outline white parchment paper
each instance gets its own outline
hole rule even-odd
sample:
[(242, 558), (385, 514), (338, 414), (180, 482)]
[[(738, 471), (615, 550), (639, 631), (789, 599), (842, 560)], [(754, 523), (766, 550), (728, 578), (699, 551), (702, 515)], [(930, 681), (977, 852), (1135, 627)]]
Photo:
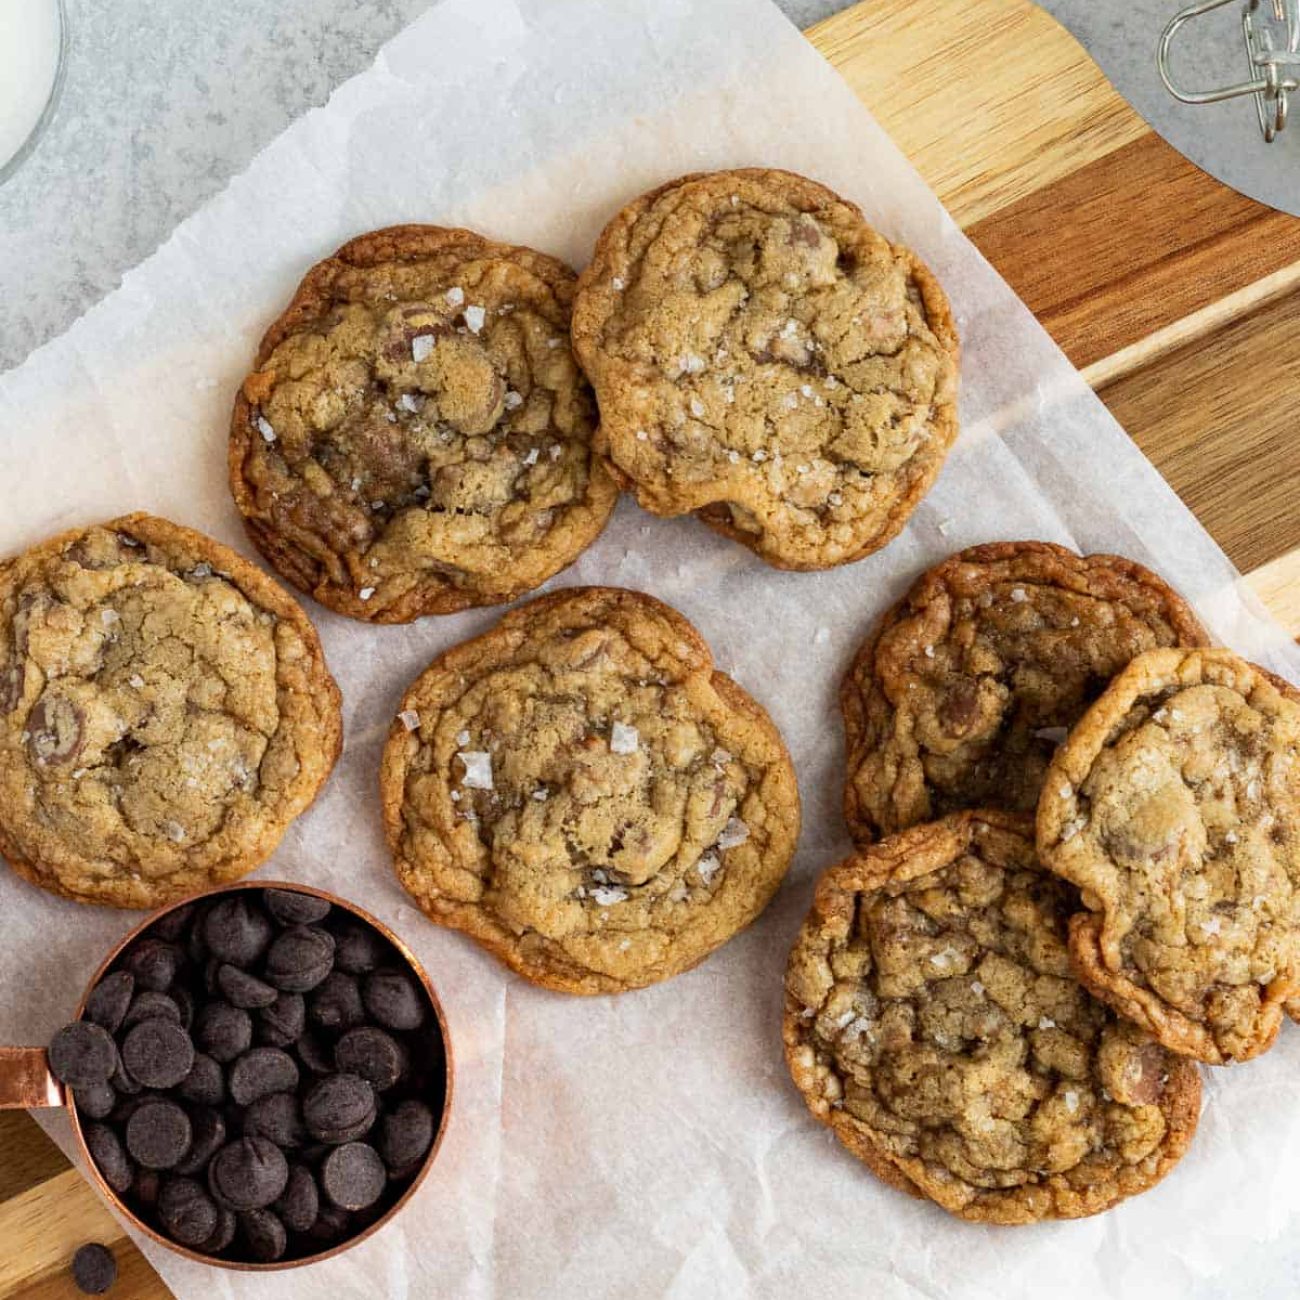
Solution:
[[(64, 336), (0, 379), (0, 549), (7, 553), (59, 529), (143, 507), (248, 549), (226, 491), (224, 461), (228, 408), (260, 335), (309, 265), (361, 230), (402, 221), (461, 223), (583, 263), (599, 227), (623, 200), (684, 170), (758, 164), (792, 167), (859, 201), (881, 230), (918, 248), (952, 295), (964, 341), (961, 438), (937, 485), (900, 538), (866, 562), (825, 574), (780, 574), (692, 520), (655, 521), (624, 500), (604, 537), (555, 584), (612, 583), (647, 589), (680, 607), (706, 635), (719, 661), (772, 710), (797, 763), (806, 809), (802, 847), (784, 889), (760, 922), (693, 973), (618, 999), (575, 999), (535, 990), (404, 904), (381, 842), (375, 780), (382, 737), (404, 687), (434, 654), (495, 620), (483, 611), (396, 628), (365, 628), (310, 606), (344, 693), (347, 749), (329, 786), (261, 874), (301, 879), (356, 898), (396, 927), (421, 955), (446, 1002), (458, 1065), (455, 1113), (443, 1152), (425, 1188), (399, 1220), (364, 1246), (309, 1270), (258, 1277), (192, 1266), (151, 1245), (144, 1249), (181, 1297), (842, 1297), (1270, 1295), (1298, 1269), (1300, 1033), (1288, 1030), (1267, 1058), (1211, 1075), (1199, 1139), (1163, 1186), (1095, 1220), (1015, 1229), (969, 1227), (883, 1187), (810, 1120), (787, 1078), (778, 1043), (783, 961), (818, 871), (847, 849), (838, 809), (843, 758), (834, 688), (857, 642), (918, 571), (960, 545), (1029, 536), (1125, 554), (1155, 568), (1185, 592), (1224, 642), (1300, 680), (1300, 656), (1250, 599), (1234, 570), (821, 57), (763, 0), (445, 0), (387, 46), (376, 64), (295, 125)], [(42, 1042), (68, 1015), (101, 953), (135, 917), (55, 900), (0, 871), (0, 1042)]]

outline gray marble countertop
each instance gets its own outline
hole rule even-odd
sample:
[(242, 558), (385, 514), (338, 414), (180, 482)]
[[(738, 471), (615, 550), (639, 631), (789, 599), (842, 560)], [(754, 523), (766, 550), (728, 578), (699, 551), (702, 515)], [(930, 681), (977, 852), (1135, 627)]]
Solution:
[[(161, 0), (67, 0), (72, 41), (67, 80), (58, 112), (36, 151), (0, 189), (0, 369), (16, 364), (118, 284), (122, 273), (151, 253), (179, 222), (216, 192), (295, 117), (326, 100), (337, 84), (369, 65), (381, 44), (428, 6), (426, 0), (229, 0), (219, 5), (176, 4)], [(1083, 37), (1110, 75), (1160, 131), (1201, 163), (1226, 154), (1249, 179), (1278, 175), (1277, 163), (1256, 136), (1253, 111), (1246, 101), (1213, 109), (1186, 109), (1172, 103), (1155, 82), (1151, 56), (1156, 34), (1178, 0), (1043, 0), (1046, 7)], [(790, 19), (804, 27), (844, 6), (841, 0), (779, 0)], [(1239, 72), (1240, 58), (1227, 60), (1220, 45), (1187, 65), (1197, 77)], [(1286, 143), (1300, 150), (1300, 126)], [(1290, 167), (1293, 184), (1300, 186), (1300, 166)]]

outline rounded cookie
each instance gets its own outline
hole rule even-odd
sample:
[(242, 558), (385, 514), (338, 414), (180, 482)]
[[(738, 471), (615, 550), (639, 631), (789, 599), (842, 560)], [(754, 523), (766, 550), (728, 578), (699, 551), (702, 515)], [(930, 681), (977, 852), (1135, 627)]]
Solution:
[(963, 808), (992, 807), (1032, 813), (1054, 748), (1114, 675), (1139, 652), (1162, 646), (1205, 646), (1209, 638), (1184, 600), (1157, 576), (1131, 560), (1104, 554), (1084, 556), (1049, 542), (1025, 541), (988, 543), (956, 553), (921, 575), (903, 600), (888, 611), (856, 657), (840, 689), (849, 760), (843, 808), (852, 836), (861, 843)]
[(694, 512), (780, 569), (821, 569), (855, 560), (880, 548), (895, 536), (938, 473), (956, 433), (957, 335), (948, 303), (937, 281), (909, 250), (891, 244), (867, 225), (859, 209), (810, 179), (775, 169), (746, 169), (682, 177), (633, 201), (607, 225), (580, 280), (573, 318), (573, 345), (596, 390), (603, 420), (597, 443), (645, 508), (662, 516)]
[(654, 983), (692, 967), (756, 918), (777, 889), (795, 849), (801, 812), (794, 772), (779, 734), (761, 707), (714, 666), (706, 643), (680, 614), (650, 596), (614, 588), (575, 588), (536, 600), (508, 614), (495, 629), (440, 656), (408, 690), (384, 751), (381, 784), (386, 831), (400, 881), (435, 922), (465, 931), (524, 977), (557, 990), (588, 994), (617, 992)]
[(600, 534), (617, 499), (617, 486), (592, 448), (596, 408), (567, 342), (575, 275), (561, 262), (529, 249), (498, 244), (466, 230), (410, 225), (360, 235), (309, 272), (285, 312), (268, 331), (235, 403), (229, 447), (231, 489), (253, 542), (284, 576), (333, 610), (359, 619), (386, 624), (512, 600), (570, 564)]
[(1173, 1050), (1213, 1064), (1248, 1059), (1269, 1048), (1279, 1028), (1285, 1000), (1300, 991), (1300, 704), (1280, 690), (1274, 677), (1224, 650), (1164, 650), (1145, 652), (1121, 672), (1070, 733), (1047, 773), (1038, 809), (1038, 847), (1047, 866), (1082, 889), (1083, 908), (1071, 925), (1071, 950), (1088, 987)]
[(1201, 1082), (1195, 1064), (1172, 1055), (1088, 994), (1071, 972), (1066, 923), (1078, 905), (1074, 888), (1050, 875), (1035, 858), (1030, 818), (999, 812), (965, 812), (902, 832), (826, 871), (788, 962), (783, 1030), (787, 1063), (809, 1109), (859, 1159), (891, 1185), (927, 1197), (963, 1219), (1008, 1225), (1094, 1214), (1156, 1184), (1180, 1158), (1195, 1133)]
[(259, 569), (214, 540), (162, 519), (137, 513), (48, 540), (8, 562), (0, 572), (0, 851), (16, 872), (49, 891), (78, 900), (134, 908), (153, 908), (181, 894), (243, 876), (272, 852), (291, 820), (309, 805), (332, 768), (341, 746), (340, 698), (314, 629), (297, 604)]

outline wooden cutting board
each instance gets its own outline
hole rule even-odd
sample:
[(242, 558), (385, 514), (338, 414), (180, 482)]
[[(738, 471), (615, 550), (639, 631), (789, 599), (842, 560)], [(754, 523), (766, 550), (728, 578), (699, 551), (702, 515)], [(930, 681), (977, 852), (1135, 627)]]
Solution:
[[(1202, 173), (1161, 141), (1113, 90), (1074, 39), (1028, 0), (870, 0), (817, 25), (807, 34), (883, 123), (991, 262), (1013, 286), (1292, 633), (1300, 635), (1300, 319), (1300, 221), (1246, 200)], [(27, 1115), (0, 1115), (0, 1297), (45, 1300), (79, 1295), (65, 1271), (73, 1249), (89, 1239), (112, 1244), (122, 1270), (113, 1294), (127, 1300), (160, 1300), (170, 1293), (85, 1183)]]

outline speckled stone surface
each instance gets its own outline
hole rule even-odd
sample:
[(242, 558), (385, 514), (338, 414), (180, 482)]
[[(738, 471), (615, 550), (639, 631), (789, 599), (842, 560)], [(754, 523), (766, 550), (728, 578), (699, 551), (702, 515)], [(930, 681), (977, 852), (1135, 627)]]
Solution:
[[(384, 42), (429, 6), (425, 0), (236, 0), (200, 6), (155, 0), (67, 0), (73, 44), (63, 98), (50, 129), (32, 156), (0, 190), (0, 370), (16, 364), (117, 285), (123, 272), (150, 254), (185, 216), (218, 191), (294, 118), (324, 101), (342, 81), (367, 67)], [(1300, 211), (1300, 126), (1271, 149), (1262, 144), (1248, 102), (1191, 110), (1169, 100), (1154, 78), (1155, 37), (1178, 0), (1044, 0), (1045, 6), (1082, 38), (1118, 85), (1163, 134), (1195, 160), (1257, 196)], [(1243, 61), (1226, 11), (1187, 64), (1189, 76), (1237, 75)], [(802, 28), (846, 6), (839, 0), (780, 0), (782, 9)]]

